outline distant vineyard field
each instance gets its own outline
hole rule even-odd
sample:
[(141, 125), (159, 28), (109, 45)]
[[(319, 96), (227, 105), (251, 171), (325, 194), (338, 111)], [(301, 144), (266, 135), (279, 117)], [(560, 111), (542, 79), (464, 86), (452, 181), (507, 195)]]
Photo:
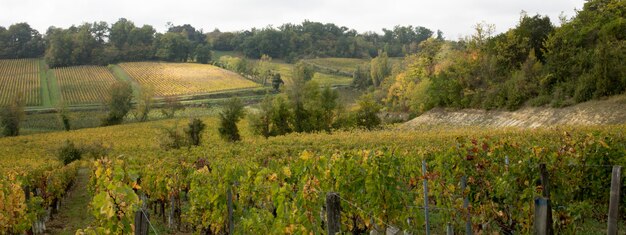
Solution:
[(210, 65), (183, 63), (147, 62), (120, 63), (119, 65), (127, 74), (139, 83), (143, 87), (153, 87), (156, 96), (169, 96), (190, 95), (208, 93), (219, 91), (258, 87), (260, 85), (249, 80), (233, 72)]
[(352, 73), (355, 71), (358, 66), (365, 67), (369, 67), (369, 60), (364, 59), (348, 58), (320, 58), (316, 59), (308, 59), (304, 61), (317, 67), (318, 67), (337, 72)]
[(4, 105), (8, 104), (19, 96), (27, 106), (37, 106), (41, 104), (41, 83), (39, 75), (40, 68), (39, 67), (40, 64), (38, 59), (16, 59), (12, 60), (0, 60), (0, 105)]
[(53, 73), (58, 82), (61, 93), (61, 98), (64, 103), (69, 105), (98, 103), (103, 100), (109, 87), (117, 81), (113, 74), (105, 67), (101, 66), (78, 66), (74, 67), (68, 67), (53, 69)]
[[(324, 73), (316, 72), (312, 80), (317, 82), (320, 86), (344, 85), (348, 85), (352, 83), (352, 78), (350, 77), (338, 75)], [(292, 75), (294, 66), (293, 64), (280, 63), (276, 62), (271, 62), (276, 64), (277, 66), (278, 73), (280, 73), (282, 78), (286, 84), (290, 84), (292, 79)]]

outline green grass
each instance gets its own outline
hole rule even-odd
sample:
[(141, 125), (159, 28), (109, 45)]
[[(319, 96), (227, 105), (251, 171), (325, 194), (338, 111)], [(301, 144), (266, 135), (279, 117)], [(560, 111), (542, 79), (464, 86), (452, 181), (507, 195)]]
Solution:
[(82, 229), (88, 227), (93, 220), (94, 219), (89, 210), (89, 206), (92, 196), (87, 189), (87, 184), (89, 180), (89, 168), (80, 168), (77, 176), (75, 185), (71, 188), (63, 202), (58, 214), (52, 216), (54, 218), (47, 223), (47, 233), (52, 234), (59, 234), (68, 235), (75, 234), (77, 229)]
[(116, 78), (121, 81), (130, 82), (131, 85), (133, 90), (133, 96), (136, 97), (140, 97), (141, 89), (141, 87), (138, 82), (131, 78), (131, 76), (126, 73), (126, 71), (118, 65), (109, 65), (108, 67), (109, 69)]
[[(330, 74), (318, 72), (316, 72), (312, 80), (318, 82), (321, 86), (348, 85), (352, 83), (352, 78), (350, 77)], [(277, 67), (278, 72), (281, 74), (281, 78), (288, 84), (292, 81), (292, 77), (294, 65), (276, 61), (272, 61)]]
[[(336, 74), (332, 74), (318, 69), (313, 79), (314, 81), (318, 82), (321, 86), (347, 85), (351, 84), (352, 78), (348, 76), (344, 76)], [(308, 62), (314, 61), (324, 65), (329, 65), (336, 61), (340, 62), (337, 68), (341, 68), (344, 73), (356, 68), (356, 64), (369, 62), (368, 60), (362, 59), (336, 58), (329, 58), (325, 59), (319, 59), (305, 60)], [(281, 77), (287, 85), (292, 79), (293, 64), (286, 63), (279, 59), (272, 59), (271, 63), (277, 67), (277, 72), (281, 74)], [(221, 56), (245, 57), (239, 53), (232, 51), (213, 51), (213, 60), (218, 60)], [(258, 63), (259, 59), (247, 59), (254, 63)]]
[(39, 73), (41, 92), (41, 97), (42, 101), (41, 105), (45, 107), (51, 107), (52, 103), (49, 89), (50, 91), (48, 80), (46, 74), (47, 68), (44, 60), (42, 59), (40, 60), (39, 61)]
[(216, 50), (212, 51), (212, 60), (213, 60), (217, 61), (220, 58), (224, 56), (239, 57), (244, 57), (241, 53), (234, 51), (219, 51)]
[(312, 80), (317, 82), (321, 85), (324, 86), (345, 85), (349, 85), (351, 84), (353, 79), (350, 77), (335, 75), (322, 73), (316, 72)]
[(61, 103), (62, 99), (61, 97), (61, 93), (57, 79), (53, 71), (51, 70), (47, 70), (45, 74), (47, 82), (48, 90), (49, 90), (50, 102), (51, 106), (57, 106)]
[(327, 70), (352, 74), (358, 66), (369, 66), (369, 60), (365, 59), (349, 58), (320, 58), (316, 59), (308, 59), (303, 61), (324, 70)]

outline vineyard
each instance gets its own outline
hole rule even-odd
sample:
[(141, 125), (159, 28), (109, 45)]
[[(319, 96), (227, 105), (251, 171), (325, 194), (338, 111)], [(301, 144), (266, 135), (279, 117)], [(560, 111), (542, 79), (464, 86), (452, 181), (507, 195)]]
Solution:
[[(326, 73), (316, 72), (312, 80), (317, 82), (319, 85), (323, 86), (344, 85), (348, 85), (352, 83), (352, 78), (350, 77), (339, 75), (330, 74)], [(271, 62), (277, 65), (277, 72), (281, 74), (281, 78), (284, 80), (285, 84), (290, 84), (291, 82), (294, 65), (290, 64), (275, 62)]]
[(56, 77), (61, 93), (61, 98), (64, 103), (70, 105), (86, 104), (101, 103), (106, 95), (109, 87), (117, 81), (113, 75), (106, 67), (100, 66), (76, 66), (74, 67), (68, 67), (53, 69), (54, 76)]
[(135, 80), (142, 86), (154, 87), (155, 95), (160, 96), (172, 96), (202, 94), (220, 91), (240, 89), (258, 87), (259, 85), (251, 81), (244, 78), (237, 74), (211, 65), (207, 65), (186, 63), (143, 62), (135, 62), (133, 63), (123, 63), (119, 65)]
[(343, 73), (352, 74), (356, 69), (359, 66), (366, 68), (370, 67), (369, 66), (369, 61), (364, 59), (346, 58), (319, 58), (315, 59), (308, 59), (303, 61), (307, 63), (319, 68), (337, 73)]
[(14, 60), (0, 60), (0, 87), (0, 105), (4, 105), (8, 104), (18, 97), (29, 106), (36, 106), (41, 104), (41, 84), (39, 70), (40, 72), (40, 63), (38, 59), (16, 59)]
[[(477, 233), (505, 233), (509, 230), (519, 234), (532, 234), (534, 198), (542, 195), (542, 188), (539, 184), (539, 163), (545, 163), (550, 176), (555, 229), (558, 233), (599, 234), (605, 230), (612, 165), (624, 165), (626, 161), (626, 126), (588, 127), (526, 130), (508, 129), (499, 130), (466, 128), (411, 131), (383, 130), (370, 132), (360, 131), (342, 131), (330, 134), (295, 134), (267, 139), (251, 136), (242, 122), (244, 141), (236, 144), (221, 142), (214, 127), (205, 133), (201, 147), (164, 151), (155, 138), (162, 134), (162, 126), (173, 126), (178, 120), (163, 121), (13, 138), (0, 140), (0, 146), (7, 151), (0, 153), (2, 168), (20, 172), (29, 172), (44, 164), (59, 168), (50, 152), (66, 139), (107, 149), (106, 154), (91, 160), (92, 178), (89, 187), (94, 196), (90, 209), (96, 223), (81, 231), (87, 233), (131, 231), (136, 212), (149, 214), (151, 223), (161, 223), (172, 231), (194, 231), (203, 233), (222, 234), (230, 231), (235, 234), (326, 233), (325, 201), (327, 193), (338, 193), (341, 206), (340, 231), (359, 233), (374, 230), (394, 229), (423, 235), (425, 227), (423, 180), (427, 181), (430, 230), (435, 234), (443, 233), (448, 222), (455, 231), (463, 231), (469, 214), (471, 229)], [(218, 125), (215, 118), (204, 118), (210, 128)], [(19, 196), (13, 189), (3, 184), (4, 190)], [(3, 231), (17, 231), (16, 224)], [(463, 178), (467, 179), (465, 188), (460, 184)], [(468, 199), (468, 208), (463, 205), (464, 198)], [(426, 172), (422, 167), (422, 161), (426, 162)]]

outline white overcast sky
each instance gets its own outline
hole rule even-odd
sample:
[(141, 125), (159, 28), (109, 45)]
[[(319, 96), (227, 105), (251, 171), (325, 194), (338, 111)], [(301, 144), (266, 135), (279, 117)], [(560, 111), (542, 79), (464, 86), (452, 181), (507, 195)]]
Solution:
[(273, 0), (269, 1), (249, 0), (151, 0), (0, 0), (0, 26), (7, 27), (13, 23), (26, 22), (43, 34), (49, 26), (66, 27), (84, 22), (105, 21), (110, 24), (123, 17), (133, 21), (137, 25), (150, 24), (160, 32), (164, 31), (167, 21), (176, 25), (188, 23), (207, 32), (218, 28), (222, 31), (233, 31), (264, 27), (269, 25), (278, 26), (284, 23), (300, 23), (306, 19), (326, 23), (333, 23), (355, 29), (360, 32), (368, 31), (381, 32), (381, 28), (392, 28), (396, 25), (405, 25), (424, 26), (433, 30), (441, 29), (447, 39), (454, 39), (472, 33), (472, 26), (482, 21), (496, 25), (496, 32), (503, 32), (517, 24), (522, 9), (532, 15), (538, 13), (549, 16), (554, 24), (558, 24), (558, 16), (563, 12), (567, 17), (575, 16), (575, 9), (582, 9), (585, 0), (393, 0), (362, 0), (358, 1), (336, 0)]

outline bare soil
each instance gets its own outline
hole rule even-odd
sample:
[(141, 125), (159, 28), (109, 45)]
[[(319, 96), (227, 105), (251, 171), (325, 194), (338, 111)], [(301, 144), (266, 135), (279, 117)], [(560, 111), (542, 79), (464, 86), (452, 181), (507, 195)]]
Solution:
[(621, 95), (602, 100), (595, 100), (563, 108), (531, 107), (527, 107), (514, 111), (487, 110), (468, 109), (456, 110), (439, 108), (433, 109), (403, 124), (400, 128), (407, 129), (411, 129), (428, 126), (471, 126), (494, 127), (508, 127), (531, 128), (570, 125), (578, 126), (624, 124), (626, 123), (626, 95)]

